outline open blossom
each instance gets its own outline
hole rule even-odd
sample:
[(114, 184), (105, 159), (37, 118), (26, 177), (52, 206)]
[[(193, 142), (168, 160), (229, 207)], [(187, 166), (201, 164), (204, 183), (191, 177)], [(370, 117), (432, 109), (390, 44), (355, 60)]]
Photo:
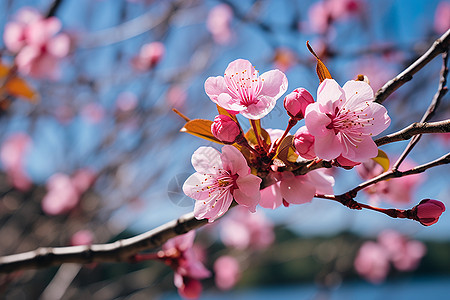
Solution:
[(340, 156), (355, 162), (361, 162), (377, 156), (378, 149), (371, 137), (380, 133), (388, 127), (390, 123), (390, 119), (385, 108), (381, 105), (374, 102), (373, 90), (367, 83), (360, 81), (349, 81), (341, 88), (335, 80), (329, 79), (325, 79), (318, 88), (317, 101), (306, 108), (306, 113), (305, 120), (309, 133), (315, 137), (315, 153), (320, 158), (328, 160), (334, 159)]
[(260, 198), (259, 189), (262, 180), (258, 177), (250, 173), (250, 169), (243, 155), (234, 147), (226, 144), (222, 149), (222, 154), (211, 147), (201, 147), (195, 151), (192, 157), (192, 164), (196, 172), (187, 179), (183, 186), (183, 190), (186, 195), (196, 200), (194, 210), (194, 214), (197, 219), (207, 218), (211, 222), (224, 214), (229, 208), (234, 198), (237, 203), (248, 208), (251, 212), (255, 212)]
[(272, 175), (277, 182), (261, 190), (261, 196), (260, 205), (265, 208), (275, 209), (283, 204), (287, 206), (290, 204), (303, 204), (311, 201), (316, 193), (329, 194), (333, 194), (334, 177), (328, 175), (322, 170), (314, 170), (305, 175), (294, 176), (291, 172), (279, 172), (272, 174)]
[(57, 34), (60, 30), (62, 26), (60, 21), (55, 17), (45, 18), (36, 11), (29, 8), (24, 8), (18, 12), (17, 16), (15, 21), (9, 23), (5, 26), (4, 37), (5, 44), (10, 51), (17, 53), (16, 62), (19, 71), (25, 74), (38, 78), (42, 78), (57, 79), (59, 75), (59, 63), (60, 59), (68, 55), (70, 48), (70, 39), (68, 35), (64, 33)]
[(220, 236), (223, 243), (228, 247), (234, 247), (242, 250), (247, 248), (258, 249), (262, 249), (266, 248), (272, 244), (275, 238), (273, 224), (260, 210), (255, 213), (251, 213), (246, 209), (242, 207), (236, 207), (228, 214), (224, 218), (220, 223)]
[(381, 283), (387, 276), (389, 272), (390, 267), (389, 262), (389, 256), (385, 248), (381, 245), (377, 243), (372, 241), (368, 241), (362, 245), (358, 252), (358, 253), (354, 262), (354, 266), (357, 272), (363, 277), (369, 281), (375, 284)]
[(271, 70), (260, 75), (248, 60), (238, 59), (229, 64), (225, 72), (224, 76), (210, 77), (205, 81), (205, 91), (212, 101), (227, 110), (235, 114), (239, 113), (249, 119), (260, 119), (269, 113), (274, 107), (278, 98), (279, 98), (287, 91), (288, 82), (285, 74), (278, 70)]
[(204, 266), (200, 260), (199, 261), (193, 248), (192, 249), (195, 236), (195, 231), (191, 231), (187, 233), (168, 240), (162, 247), (162, 253), (157, 255), (163, 258), (165, 263), (174, 269), (174, 283), (182, 297), (190, 299), (197, 299), (200, 295), (202, 290), (202, 286), (199, 280), (209, 277), (210, 273)]

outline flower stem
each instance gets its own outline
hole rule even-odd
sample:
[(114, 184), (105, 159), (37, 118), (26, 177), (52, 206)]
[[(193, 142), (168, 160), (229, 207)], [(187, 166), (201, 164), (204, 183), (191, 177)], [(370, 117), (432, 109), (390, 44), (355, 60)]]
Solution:
[(269, 157), (273, 157), (278, 150), (279, 147), (284, 138), (286, 137), (289, 132), (297, 123), (298, 122), (297, 119), (291, 117), (288, 122), (288, 123), (287, 127), (281, 138), (277, 139), (274, 143), (271, 151), (269, 155)]
[(258, 146), (259, 144), (260, 148), (265, 150), (264, 144), (260, 136), (258, 129), (257, 129), (258, 127), (255, 120), (252, 119), (251, 122), (252, 127), (256, 138), (257, 140)]

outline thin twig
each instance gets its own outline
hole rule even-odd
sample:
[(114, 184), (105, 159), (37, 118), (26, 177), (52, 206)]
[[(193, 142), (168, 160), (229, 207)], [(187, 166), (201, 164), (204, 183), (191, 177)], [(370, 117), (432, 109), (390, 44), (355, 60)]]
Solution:
[(403, 129), (399, 131), (380, 138), (375, 141), (376, 145), (380, 146), (391, 143), (410, 139), (412, 137), (427, 133), (446, 133), (450, 132), (450, 119), (442, 121), (427, 123), (414, 123)]
[[(447, 65), (448, 59), (448, 51), (443, 53), (442, 58), (443, 56), (443, 65), (441, 71), (440, 80), (438, 89), (431, 102), (428, 108), (421, 119), (421, 123), (428, 121), (432, 118), (442, 99), (449, 89), (446, 87), (447, 81), (448, 69)], [(400, 165), (415, 146), (419, 141), (421, 137), (421, 134), (417, 135), (410, 141), (405, 149), (398, 159), (394, 164), (392, 168), (393, 170), (397, 170)]]
[(387, 97), (404, 84), (412, 79), (414, 74), (416, 73), (438, 55), (442, 53), (447, 52), (450, 44), (450, 29), (437, 39), (425, 54), (424, 54), (406, 69), (384, 85), (383, 87), (378, 90), (375, 96), (375, 102), (381, 103), (386, 100)]
[(56, 15), (57, 11), (62, 3), (64, 1), (60, 0), (55, 0), (50, 7), (46, 15), (46, 18), (49, 18)]

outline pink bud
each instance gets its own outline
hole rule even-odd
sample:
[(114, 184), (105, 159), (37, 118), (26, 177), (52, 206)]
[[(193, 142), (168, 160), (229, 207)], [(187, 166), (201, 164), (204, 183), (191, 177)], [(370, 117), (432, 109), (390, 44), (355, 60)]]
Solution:
[(312, 96), (306, 89), (302, 88), (297, 88), (292, 92), (285, 97), (284, 102), (284, 106), (288, 113), (290, 117), (298, 119), (303, 119), (305, 114), (306, 107), (310, 104), (314, 102), (314, 100)]
[(233, 143), (236, 139), (240, 132), (239, 126), (237, 124), (233, 119), (228, 116), (224, 115), (219, 115), (215, 117), (214, 121), (211, 125), (211, 131), (214, 136), (219, 140), (223, 142), (229, 143)]
[(307, 128), (304, 126), (300, 128), (299, 128), (297, 132), (295, 134), (293, 143), (296, 150), (300, 156), (306, 159), (313, 159), (317, 156), (316, 155), (314, 151), (314, 143), (315, 139), (314, 136), (309, 133)]
[(429, 226), (437, 222), (442, 213), (445, 211), (445, 207), (443, 203), (439, 201), (430, 199), (424, 199), (413, 209), (416, 211), (417, 219), (422, 225)]

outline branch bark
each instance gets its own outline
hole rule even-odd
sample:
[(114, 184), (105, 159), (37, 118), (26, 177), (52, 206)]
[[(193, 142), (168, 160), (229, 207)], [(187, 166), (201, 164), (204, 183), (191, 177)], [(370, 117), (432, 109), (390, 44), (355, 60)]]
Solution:
[(399, 131), (380, 138), (374, 141), (378, 147), (379, 146), (399, 141), (407, 140), (414, 136), (415, 136), (427, 133), (446, 133), (450, 132), (450, 119), (442, 121), (427, 123), (414, 123), (403, 129)]
[(375, 102), (381, 103), (386, 100), (387, 97), (404, 84), (412, 79), (414, 74), (415, 74), (420, 70), (434, 58), (440, 54), (448, 51), (450, 44), (450, 29), (439, 38), (435, 41), (428, 51), (424, 54), (406, 69), (384, 85), (383, 87), (378, 90), (375, 96)]

